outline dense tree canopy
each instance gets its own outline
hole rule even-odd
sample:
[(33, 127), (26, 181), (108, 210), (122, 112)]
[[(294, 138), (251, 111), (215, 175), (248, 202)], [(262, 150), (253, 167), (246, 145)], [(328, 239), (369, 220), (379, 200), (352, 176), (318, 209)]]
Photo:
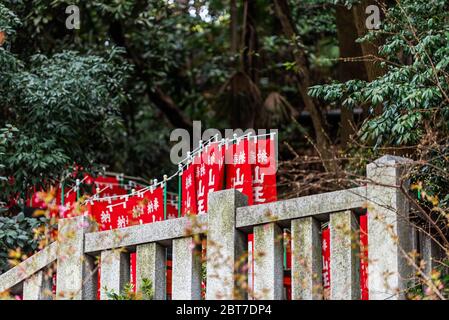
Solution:
[[(446, 103), (447, 1), (416, 2), (311, 0), (303, 1), (271, 0), (243, 1), (155, 1), (135, 0), (113, 1), (70, 1), (80, 9), (80, 29), (66, 29), (68, 1), (22, 1), (5, 1), (0, 7), (0, 28), (3, 40), (0, 48), (1, 72), (0, 84), (1, 168), (3, 177), (14, 177), (15, 181), (7, 184), (13, 193), (35, 184), (57, 180), (76, 164), (91, 169), (100, 166), (149, 178), (157, 176), (173, 167), (168, 160), (170, 130), (176, 128), (191, 129), (193, 120), (201, 120), (203, 127), (279, 128), (281, 136), (280, 158), (287, 161), (302, 155), (315, 155), (321, 157), (321, 164), (307, 168), (336, 173), (343, 164), (337, 160), (345, 151), (370, 157), (378, 155), (384, 147), (407, 147), (409, 154), (432, 129), (440, 141), (446, 137)], [(367, 30), (365, 7), (373, 3), (380, 8), (382, 21), (379, 30)], [(288, 171), (281, 171), (287, 187), (293, 178)]]
[[(445, 137), (446, 65), (446, 1), (435, 1), (417, 5), (416, 1), (391, 2), (307, 0), (298, 2), (282, 0), (234, 1), (147, 1), (141, 0), (72, 2), (80, 7), (80, 30), (65, 28), (67, 1), (6, 1), (1, 6), (1, 97), (2, 176), (15, 178), (14, 192), (43, 181), (43, 176), (50, 181), (59, 177), (75, 164), (91, 168), (97, 165), (107, 165), (112, 169), (150, 178), (168, 169), (168, 134), (171, 128), (191, 128), (193, 120), (201, 120), (204, 127), (279, 128), (283, 139), (301, 154), (318, 154), (323, 160), (323, 167), (329, 171), (337, 169), (329, 160), (336, 158), (347, 146), (350, 136), (365, 119), (358, 141), (375, 147), (413, 145), (421, 140), (425, 123)], [(369, 4), (378, 4), (383, 10), (381, 29), (366, 33), (364, 8)], [(432, 110), (439, 106), (441, 117), (434, 113), (423, 114), (421, 108)], [(331, 109), (342, 110), (337, 120), (328, 116)], [(281, 158), (289, 159), (289, 149), (281, 145)], [(438, 120), (435, 127), (425, 120), (431, 115)], [(356, 118), (353, 110), (362, 108), (362, 115)]]
[[(306, 86), (297, 86), (295, 75), (301, 67), (295, 61), (295, 46), (301, 41), (300, 50), (306, 55), (309, 83), (322, 82), (335, 73), (335, 62), (325, 59), (338, 57), (338, 45), (335, 39), (335, 13), (333, 7), (324, 1), (308, 1), (290, 10), (288, 6), (284, 8), (295, 22), (295, 39), (282, 32), (282, 25), (275, 13), (280, 3), (267, 1), (232, 2), (228, 4), (218, 1), (171, 2), (162, 1), (75, 1), (81, 12), (81, 26), (79, 30), (65, 29), (67, 1), (7, 1), (2, 6), (2, 27), (6, 40), (2, 47), (2, 76), (1, 119), (4, 176), (14, 176), (20, 183), (13, 186), (15, 192), (42, 181), (43, 176), (50, 181), (60, 177), (75, 164), (90, 168), (96, 165), (107, 165), (110, 169), (150, 178), (172, 167), (168, 160), (168, 135), (171, 128), (191, 128), (193, 120), (201, 120), (203, 127), (228, 128), (256, 128), (285, 127), (287, 136), (299, 138), (300, 146), (308, 143), (302, 136), (304, 130), (313, 132), (313, 127), (292, 122), (305, 107)], [(307, 14), (301, 16), (300, 9), (304, 9)], [(320, 143), (329, 143), (321, 137)]]
[[(279, 130), (279, 156), (281, 164), (278, 174), (279, 190), (282, 198), (352, 185), (355, 175), (364, 175), (365, 164), (385, 153), (404, 155), (415, 160), (411, 192), (422, 215), (426, 214), (448, 248), (447, 213), (449, 202), (448, 150), (449, 120), (449, 1), (445, 0), (219, 0), (101, 0), (95, 1), (33, 0), (3, 0), (0, 4), (0, 213), (5, 216), (6, 204), (12, 197), (22, 198), (31, 187), (48, 187), (67, 177), (77, 168), (82, 167), (90, 173), (106, 169), (151, 179), (176, 170), (169, 160), (171, 129), (182, 128), (192, 131), (193, 120), (201, 120), (203, 128), (275, 128)], [(32, 227), (43, 221), (24, 219), (16, 205), (0, 223), (0, 238), (10, 239), (4, 250), (18, 244), (33, 250), (36, 246), (29, 234)], [(66, 28), (68, 5), (77, 5), (80, 15), (80, 29)], [(379, 17), (366, 10), (370, 6), (379, 9)], [(378, 17), (379, 25), (369, 26)]]

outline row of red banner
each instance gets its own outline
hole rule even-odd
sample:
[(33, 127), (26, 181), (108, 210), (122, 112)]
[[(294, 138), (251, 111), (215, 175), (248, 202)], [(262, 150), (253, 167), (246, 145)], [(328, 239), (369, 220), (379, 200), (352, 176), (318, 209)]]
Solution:
[(204, 151), (192, 158), (186, 169), (182, 173), (182, 207), (181, 212), (183, 216), (187, 214), (201, 214), (207, 212), (208, 195), (212, 192), (224, 189), (236, 189), (246, 195), (248, 200), (248, 205), (265, 203), (277, 200), (275, 151), (274, 139), (252, 139), (244, 138), (229, 146), (223, 145), (217, 142), (206, 146)]
[[(260, 204), (277, 200), (275, 147), (274, 140), (269, 139), (242, 138), (234, 144), (226, 145), (215, 142), (205, 146), (201, 153), (192, 157), (181, 173), (181, 207), (179, 211), (181, 215), (206, 213), (209, 194), (215, 191), (232, 188), (237, 189), (247, 196), (249, 205)], [(166, 210), (164, 210), (164, 189), (162, 185), (129, 195), (130, 187), (124, 187), (117, 177), (102, 177), (94, 178), (88, 177), (85, 182), (93, 185), (92, 193), (102, 190), (97, 196), (104, 199), (87, 202), (89, 214), (97, 221), (100, 231), (122, 228), (138, 224), (149, 223), (177, 217), (178, 213), (178, 200), (176, 195), (166, 193)], [(330, 285), (330, 251), (329, 246), (330, 240), (328, 228), (322, 231), (323, 265), (323, 285), (326, 290)], [(361, 259), (361, 281), (362, 299), (367, 299), (368, 295), (366, 279), (366, 259)], [(367, 242), (366, 227), (366, 216), (360, 216), (362, 245)], [(65, 195), (66, 208), (76, 202), (76, 193), (72, 190)], [(136, 271), (135, 254), (131, 254), (131, 282), (135, 285), (135, 275)], [(248, 237), (250, 256), (252, 256), (252, 234)], [(290, 268), (291, 261), (289, 251), (286, 255), (287, 260), (286, 269)], [(289, 293), (289, 281), (285, 280), (286, 288)], [(59, 190), (57, 202), (62, 202)], [(171, 294), (171, 287), (167, 286), (167, 294)], [(39, 203), (33, 202), (33, 206), (39, 207)], [(253, 260), (249, 269), (253, 270)], [(111, 199), (114, 195), (121, 197)]]

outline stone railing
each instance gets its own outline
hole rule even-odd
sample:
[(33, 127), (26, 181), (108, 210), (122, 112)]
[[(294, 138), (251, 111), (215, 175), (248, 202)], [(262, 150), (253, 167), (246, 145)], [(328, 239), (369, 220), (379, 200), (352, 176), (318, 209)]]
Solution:
[[(151, 280), (154, 299), (166, 299), (166, 250), (171, 247), (172, 267), (172, 299), (201, 299), (201, 257), (192, 250), (194, 238), (199, 236), (207, 238), (206, 268), (207, 280), (206, 299), (248, 299), (247, 280), (247, 269), (240, 263), (247, 252), (247, 233), (254, 232), (254, 258), (253, 288), (248, 298), (283, 299), (283, 262), (282, 227), (291, 229), (292, 253), (292, 299), (322, 299), (322, 288), (321, 222), (329, 222), (331, 238), (330, 257), (331, 282), (330, 299), (360, 299), (360, 260), (358, 241), (353, 232), (358, 230), (357, 209), (368, 208), (368, 235), (369, 247), (368, 283), (370, 299), (401, 299), (413, 273), (404, 253), (416, 248), (417, 237), (408, 220), (409, 208), (406, 198), (399, 188), (403, 168), (409, 160), (397, 157), (385, 156), (367, 166), (367, 186), (246, 207), (246, 197), (234, 189), (211, 193), (206, 214), (192, 217), (185, 217), (102, 232), (94, 232), (94, 224), (85, 216), (59, 220), (58, 241), (0, 276), (0, 292), (23, 283), (23, 295), (25, 299), (44, 299), (49, 297), (42, 292), (49, 287), (48, 279), (42, 275), (46, 267), (57, 261), (56, 299), (96, 299), (97, 275), (96, 258), (101, 260), (101, 299), (107, 299), (105, 288), (119, 293), (130, 278), (129, 254), (136, 251), (136, 284), (139, 291), (144, 278)], [(431, 261), (432, 243), (419, 246), (427, 249), (421, 255)]]

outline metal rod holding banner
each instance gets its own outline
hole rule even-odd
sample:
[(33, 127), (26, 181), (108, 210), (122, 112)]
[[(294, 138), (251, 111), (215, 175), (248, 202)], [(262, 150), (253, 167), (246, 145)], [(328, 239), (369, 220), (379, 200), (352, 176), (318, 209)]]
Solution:
[[(132, 196), (138, 193), (140, 194), (148, 191), (152, 188), (156, 188), (160, 184), (166, 184), (166, 182), (172, 179), (180, 174), (184, 168), (188, 166), (190, 160), (203, 151), (205, 147), (209, 146), (210, 143), (214, 143), (219, 142), (219, 146), (222, 145), (228, 145), (228, 143), (233, 143), (242, 139), (246, 137), (250, 137), (254, 139), (269, 136), (272, 140), (277, 133), (278, 132), (271, 132), (267, 134), (254, 135), (254, 136), (249, 133), (243, 135), (239, 137), (235, 134), (234, 134), (232, 139), (221, 139), (221, 141), (218, 141), (218, 136), (216, 135), (212, 137), (204, 143), (203, 141), (199, 140), (199, 146), (191, 152), (187, 152), (187, 157), (181, 161), (178, 165), (178, 171), (169, 177), (158, 183), (152, 185), (130, 193), (129, 196)], [(93, 199), (92, 197), (85, 199), (84, 204), (91, 200), (97, 201), (117, 199), (118, 198), (122, 198), (122, 196), (119, 195), (115, 196), (111, 196)], [(121, 179), (123, 176), (121, 174)]]
[(65, 200), (64, 196), (65, 198), (64, 187), (64, 181), (62, 181), (61, 184), (61, 205), (64, 206), (65, 204)]

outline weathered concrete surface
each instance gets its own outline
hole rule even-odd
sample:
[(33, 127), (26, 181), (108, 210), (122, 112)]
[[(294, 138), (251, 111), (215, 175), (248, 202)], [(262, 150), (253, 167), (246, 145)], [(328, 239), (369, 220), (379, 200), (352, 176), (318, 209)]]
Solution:
[(272, 223), (254, 227), (254, 299), (279, 300), (283, 299), (283, 253), (282, 238), (283, 234), (281, 228), (274, 223)]
[[(125, 247), (154, 242), (159, 242), (183, 237), (187, 235), (191, 235), (205, 232), (207, 225), (207, 215), (203, 214), (192, 217), (185, 217), (156, 222), (152, 223), (133, 226), (119, 229), (85, 234), (85, 253), (97, 253), (103, 250), (107, 250), (120, 247)], [(195, 219), (194, 224), (204, 226), (204, 229), (198, 228), (192, 228), (192, 219)]]
[(444, 256), (442, 253), (441, 247), (437, 244), (435, 240), (431, 238), (431, 237), (428, 233), (423, 231), (419, 231), (419, 240), (421, 252), (421, 259), (425, 261), (424, 272), (427, 276), (431, 275), (432, 270), (435, 270), (436, 267), (440, 265), (439, 261), (441, 261)]
[(356, 188), (307, 196), (299, 198), (241, 208), (237, 208), (236, 223), (237, 228), (252, 227), (250, 226), (268, 223), (276, 221), (289, 220), (326, 213), (335, 212), (363, 207), (366, 203), (366, 187)]
[(246, 235), (236, 229), (235, 222), (235, 211), (237, 207), (245, 206), (247, 203), (247, 197), (238, 191), (234, 190), (225, 190), (210, 194), (208, 205), (208, 226), (209, 228), (207, 240), (207, 286), (206, 299), (210, 300), (221, 299), (244, 299), (248, 296), (245, 288), (247, 280), (247, 274), (245, 254), (247, 247)]
[(367, 188), (368, 206), (368, 271), (369, 297), (374, 300), (383, 299), (403, 299), (406, 287), (412, 276), (412, 271), (404, 255), (412, 250), (411, 235), (411, 226), (409, 220), (409, 205), (406, 198), (399, 188), (401, 182), (407, 184), (403, 177), (403, 168), (410, 160), (404, 158), (392, 156), (385, 156), (367, 165), (367, 177), (369, 181)]
[(43, 249), (37, 253), (33, 255), (21, 263), (17, 266), (0, 275), (0, 292), (6, 291), (16, 285), (23, 281), (35, 273), (44, 268), (57, 259), (58, 242), (53, 242), (48, 246)]
[(322, 285), (322, 263), (321, 240), (320, 232), (321, 228), (319, 221), (311, 217), (292, 220), (291, 224), (292, 264), (291, 268), (292, 288), (292, 300), (319, 300), (323, 298)]
[(53, 300), (52, 293), (52, 278), (46, 274), (42, 269), (36, 273), (29, 278), (24, 281), (23, 288), (23, 300)]
[(193, 250), (194, 243), (192, 237), (182, 238), (173, 240), (172, 281), (172, 300), (201, 300), (201, 253)]
[(166, 255), (165, 248), (157, 243), (148, 243), (150, 244), (138, 245), (136, 251), (136, 288), (138, 292), (141, 291), (142, 282), (145, 278), (151, 281), (153, 288), (153, 300), (164, 300), (166, 296)]
[(129, 254), (124, 252), (119, 249), (109, 250), (102, 251), (100, 263), (101, 263), (100, 280), (101, 285), (100, 296), (100, 300), (108, 300), (107, 292), (113, 292), (117, 294), (122, 293), (125, 285), (130, 282), (130, 258)]
[(95, 224), (86, 216), (79, 216), (71, 218), (59, 220), (58, 231), (58, 241), (59, 245), (57, 265), (57, 286), (56, 299), (65, 300), (69, 299), (82, 300), (94, 300), (96, 297), (97, 279), (97, 275), (95, 271), (95, 264), (93, 258), (84, 254), (84, 235), (88, 232), (95, 230)]
[(330, 296), (331, 300), (356, 300), (360, 299), (361, 292), (360, 287), (360, 250), (358, 238), (358, 232), (359, 228), (357, 219), (351, 211), (345, 211), (331, 214), (329, 226), (330, 228), (330, 269), (331, 273), (330, 280)]

